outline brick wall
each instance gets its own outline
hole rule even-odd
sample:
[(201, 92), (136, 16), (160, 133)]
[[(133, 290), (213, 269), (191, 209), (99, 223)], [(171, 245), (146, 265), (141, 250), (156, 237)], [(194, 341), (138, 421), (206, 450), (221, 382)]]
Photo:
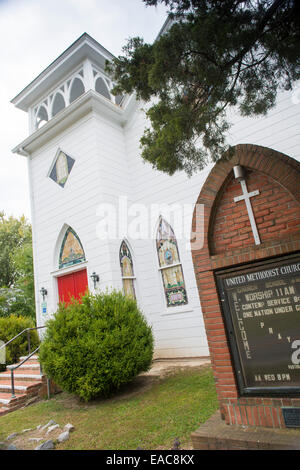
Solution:
[[(283, 187), (266, 175), (255, 171), (248, 171), (246, 178), (247, 186), (249, 193), (259, 188), (260, 194), (251, 198), (251, 203), (261, 242), (263, 243), (269, 240), (273, 240), (279, 232), (281, 238), (291, 235), (296, 234), (300, 228), (299, 205), (292, 195)], [(233, 198), (242, 194), (241, 185), (233, 176), (221, 193), (221, 197), (217, 207), (211, 234), (212, 246), (212, 252), (215, 254), (221, 254), (225, 251), (238, 249), (253, 245), (253, 235), (247, 211), (245, 201), (235, 202)]]
[[(252, 426), (284, 427), (281, 408), (285, 406), (300, 406), (300, 398), (240, 397), (236, 382), (214, 277), (214, 270), (259, 260), (266, 260), (274, 256), (297, 252), (300, 248), (300, 187), (299, 183), (300, 171), (300, 163), (271, 149), (248, 144), (242, 144), (235, 147), (235, 155), (230, 159), (224, 158), (215, 165), (202, 188), (197, 203), (204, 205), (204, 245), (202, 249), (192, 250), (194, 267), (201, 303), (222, 418), (229, 424), (242, 424)], [(244, 200), (235, 204), (232, 199), (242, 193), (240, 184), (234, 180), (232, 169), (238, 163), (247, 169), (246, 183), (249, 191), (259, 189), (260, 194), (251, 199), (253, 209), (261, 241), (261, 245), (255, 245)], [(198, 227), (194, 212), (193, 231)]]

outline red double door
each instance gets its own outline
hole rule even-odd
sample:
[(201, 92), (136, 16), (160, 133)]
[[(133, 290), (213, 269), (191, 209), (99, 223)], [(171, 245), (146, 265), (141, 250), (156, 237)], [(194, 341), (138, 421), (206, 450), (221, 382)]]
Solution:
[(85, 294), (88, 288), (88, 284), (87, 273), (86, 269), (78, 271), (59, 277), (58, 278), (58, 284), (59, 302), (65, 302), (67, 305), (71, 302), (72, 298), (79, 299)]

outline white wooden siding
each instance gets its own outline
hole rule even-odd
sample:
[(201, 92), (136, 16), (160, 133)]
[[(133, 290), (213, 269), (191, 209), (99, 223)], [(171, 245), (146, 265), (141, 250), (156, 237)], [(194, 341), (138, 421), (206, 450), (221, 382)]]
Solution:
[[(126, 196), (129, 203), (143, 203), (150, 210), (152, 204), (189, 204), (193, 207), (212, 165), (189, 178), (181, 171), (171, 177), (152, 169), (151, 165), (142, 161), (139, 140), (147, 124), (143, 112), (137, 109), (126, 125), (122, 127), (92, 112), (54, 137), (31, 156), (29, 167), (32, 185), (34, 219), (34, 260), (36, 288), (38, 292), (43, 285), (48, 291), (47, 301), (49, 313), (55, 312), (58, 300), (55, 275), (51, 274), (58, 269), (59, 245), (57, 241), (64, 224), (70, 225), (77, 232), (86, 253), (89, 287), (93, 292), (93, 285), (89, 276), (94, 270), (100, 277), (99, 289), (113, 288), (122, 289), (122, 282), (119, 261), (119, 250), (123, 235), (119, 235), (116, 239), (107, 241), (97, 238), (97, 225), (100, 219), (96, 212), (101, 203), (110, 203), (117, 209), (120, 196)], [(180, 357), (207, 356), (209, 353), (190, 249), (187, 240), (177, 237), (179, 251), (188, 297), (188, 305), (167, 308), (157, 256), (155, 238), (156, 220), (148, 239), (128, 239), (132, 253), (136, 278), (136, 289), (138, 302), (148, 321), (152, 325), (155, 336), (155, 357)], [(231, 113), (233, 126), (228, 134), (231, 144), (250, 143), (271, 147), (300, 160), (299, 105), (292, 102), (291, 93), (284, 93), (279, 96), (278, 105), (266, 118), (246, 119)], [(47, 176), (56, 152), (59, 147), (73, 158), (75, 162), (66, 184), (63, 189)], [(44, 323), (45, 319), (40, 313), (41, 295), (37, 293), (38, 324)], [(192, 210), (186, 216), (185, 223), (190, 231), (192, 216)]]

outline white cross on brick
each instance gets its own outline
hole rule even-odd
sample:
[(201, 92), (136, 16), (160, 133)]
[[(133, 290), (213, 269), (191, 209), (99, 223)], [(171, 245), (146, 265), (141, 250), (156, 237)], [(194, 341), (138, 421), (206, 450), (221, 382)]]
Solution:
[(240, 183), (242, 188), (243, 194), (234, 198), (234, 202), (238, 202), (244, 200), (246, 204), (247, 211), (248, 213), (251, 226), (255, 242), (256, 246), (257, 245), (261, 244), (260, 238), (258, 232), (255, 220), (251, 203), (250, 198), (255, 196), (259, 194), (259, 190), (256, 190), (249, 193), (247, 187), (245, 180), (241, 180)]

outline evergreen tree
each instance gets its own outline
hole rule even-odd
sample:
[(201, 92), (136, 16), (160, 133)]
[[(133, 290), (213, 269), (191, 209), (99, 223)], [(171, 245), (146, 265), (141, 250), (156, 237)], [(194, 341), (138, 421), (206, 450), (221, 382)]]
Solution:
[(116, 81), (114, 94), (135, 92), (137, 98), (149, 103), (146, 113), (151, 125), (141, 138), (142, 157), (156, 168), (170, 174), (183, 169), (189, 174), (205, 165), (208, 160), (216, 161), (226, 151), (231, 154), (229, 146), (226, 142), (226, 132), (230, 126), (226, 115), (228, 107), (236, 107), (242, 116), (264, 115), (274, 106), (278, 89), (291, 90), (294, 82), (300, 78), (300, 20), (300, 2), (291, 0), (143, 0), (148, 6), (163, 3), (169, 7), (172, 26), (152, 44), (147, 44), (140, 38), (131, 38), (123, 49), (124, 53), (107, 66)]

